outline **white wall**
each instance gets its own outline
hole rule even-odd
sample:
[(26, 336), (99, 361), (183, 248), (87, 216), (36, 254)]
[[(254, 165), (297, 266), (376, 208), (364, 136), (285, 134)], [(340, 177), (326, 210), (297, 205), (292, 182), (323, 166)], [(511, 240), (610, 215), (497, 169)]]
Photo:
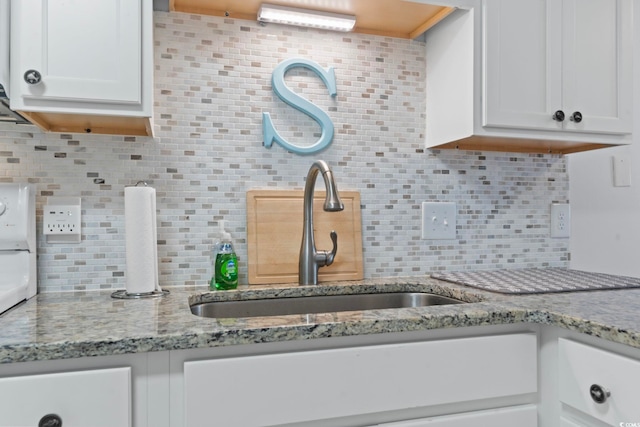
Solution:
[[(634, 14), (635, 29), (634, 44), (634, 144), (630, 146), (620, 147), (570, 155), (568, 162), (570, 181), (570, 200), (572, 212), (572, 221), (570, 246), (571, 256), (570, 266), (575, 269), (640, 277), (640, 71), (640, 7), (635, 7)], [(614, 187), (612, 161), (613, 155), (621, 156), (631, 164), (631, 187)]]

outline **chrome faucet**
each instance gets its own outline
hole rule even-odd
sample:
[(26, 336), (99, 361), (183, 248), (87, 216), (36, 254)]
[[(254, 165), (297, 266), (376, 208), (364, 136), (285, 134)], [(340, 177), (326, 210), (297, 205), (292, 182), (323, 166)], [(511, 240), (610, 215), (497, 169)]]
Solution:
[(330, 252), (324, 250), (318, 251), (315, 246), (313, 226), (313, 198), (316, 179), (319, 172), (321, 172), (325, 183), (326, 191), (326, 196), (323, 209), (329, 212), (342, 211), (344, 206), (339, 196), (332, 172), (327, 163), (321, 160), (317, 160), (312, 165), (309, 170), (306, 180), (304, 196), (304, 217), (303, 234), (299, 260), (299, 285), (317, 285), (318, 281), (318, 271), (319, 267), (331, 265), (337, 252), (337, 232), (331, 231), (330, 236), (333, 243), (333, 248)]

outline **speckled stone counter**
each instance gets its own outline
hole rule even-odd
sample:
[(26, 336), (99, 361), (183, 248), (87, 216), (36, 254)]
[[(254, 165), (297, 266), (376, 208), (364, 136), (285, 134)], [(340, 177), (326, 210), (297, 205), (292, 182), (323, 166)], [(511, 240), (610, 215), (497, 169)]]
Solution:
[[(110, 298), (111, 292), (60, 293), (44, 293), (0, 316), (0, 362), (4, 363), (196, 348), (360, 335), (459, 327), (521, 323), (535, 323), (553, 325), (634, 347), (640, 348), (640, 289), (599, 291), (515, 296), (486, 292), (425, 277), (401, 277), (396, 278), (322, 284), (317, 287), (300, 287), (292, 285), (245, 287), (235, 291), (209, 293), (206, 287), (173, 287), (168, 297), (145, 300), (121, 300)], [(413, 308), (232, 319), (201, 318), (190, 313), (189, 302), (225, 299), (280, 297), (316, 294), (335, 294), (356, 292), (391, 292), (404, 290), (431, 292), (464, 300), (467, 304), (448, 305)]]

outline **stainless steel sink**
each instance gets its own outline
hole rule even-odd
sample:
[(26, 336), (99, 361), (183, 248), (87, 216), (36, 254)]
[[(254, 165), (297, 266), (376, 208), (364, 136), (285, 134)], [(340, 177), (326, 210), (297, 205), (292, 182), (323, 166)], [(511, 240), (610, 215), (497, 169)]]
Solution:
[(419, 292), (396, 292), (392, 293), (351, 294), (260, 299), (231, 301), (216, 301), (199, 303), (191, 305), (191, 310), (193, 314), (204, 317), (219, 318), (233, 318), (287, 315), (369, 310), (416, 307), (465, 303), (463, 301), (448, 297), (435, 294)]

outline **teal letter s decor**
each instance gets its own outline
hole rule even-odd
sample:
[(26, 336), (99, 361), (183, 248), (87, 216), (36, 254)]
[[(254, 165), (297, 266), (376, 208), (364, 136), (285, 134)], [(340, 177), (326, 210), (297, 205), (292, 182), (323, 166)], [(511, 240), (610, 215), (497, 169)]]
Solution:
[(284, 77), (287, 71), (296, 67), (306, 68), (316, 73), (323, 81), (327, 87), (331, 96), (335, 97), (337, 93), (334, 69), (330, 67), (325, 70), (318, 64), (312, 61), (303, 59), (288, 59), (277, 65), (272, 74), (272, 83), (273, 89), (277, 96), (286, 103), (311, 117), (320, 125), (322, 133), (320, 139), (310, 146), (301, 147), (286, 141), (275, 129), (268, 112), (263, 112), (263, 145), (269, 149), (275, 141), (287, 150), (299, 154), (313, 154), (325, 149), (331, 143), (334, 133), (334, 126), (329, 116), (317, 106), (291, 90), (284, 82)]

